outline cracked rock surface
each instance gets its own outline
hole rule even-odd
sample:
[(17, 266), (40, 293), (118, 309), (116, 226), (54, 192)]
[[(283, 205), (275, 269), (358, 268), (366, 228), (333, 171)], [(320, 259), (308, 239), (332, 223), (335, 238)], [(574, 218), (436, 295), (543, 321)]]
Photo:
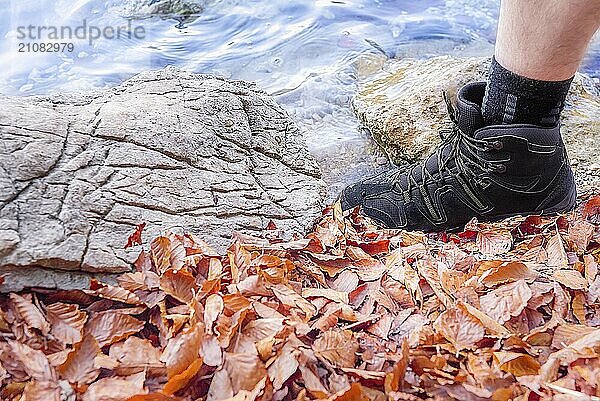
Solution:
[(97, 272), (116, 272), (128, 270), (140, 249), (123, 249), (124, 245), (137, 224), (146, 221), (145, 239), (158, 234), (161, 230), (180, 227), (200, 236), (221, 250), (229, 243), (233, 231), (255, 233), (263, 229), (270, 220), (287, 233), (303, 233), (321, 211), (325, 190), (318, 165), (309, 153), (299, 130), (280, 106), (252, 84), (168, 69), (143, 73), (110, 90), (78, 95), (62, 95), (46, 98), (0, 98), (0, 271), (60, 269)]

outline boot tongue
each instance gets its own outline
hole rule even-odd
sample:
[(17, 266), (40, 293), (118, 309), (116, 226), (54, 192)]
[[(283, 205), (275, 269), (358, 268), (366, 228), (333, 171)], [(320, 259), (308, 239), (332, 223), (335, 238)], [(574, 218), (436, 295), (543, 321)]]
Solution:
[(461, 88), (457, 95), (456, 114), (457, 112), (457, 125), (464, 133), (470, 136), (478, 129), (484, 126), (484, 123), (481, 111), (481, 107), (485, 93), (486, 83), (484, 82), (477, 82), (468, 84)]

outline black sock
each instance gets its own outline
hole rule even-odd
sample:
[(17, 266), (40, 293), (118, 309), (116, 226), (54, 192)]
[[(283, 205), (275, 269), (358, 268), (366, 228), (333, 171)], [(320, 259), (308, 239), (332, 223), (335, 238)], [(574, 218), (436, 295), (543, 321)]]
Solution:
[(564, 106), (564, 102), (573, 78), (563, 81), (541, 81), (523, 77), (512, 72), (503, 67), (493, 58), (488, 82), (482, 107), (483, 118), (486, 125), (499, 124), (531, 124), (543, 126), (554, 126), (558, 121), (561, 112)]

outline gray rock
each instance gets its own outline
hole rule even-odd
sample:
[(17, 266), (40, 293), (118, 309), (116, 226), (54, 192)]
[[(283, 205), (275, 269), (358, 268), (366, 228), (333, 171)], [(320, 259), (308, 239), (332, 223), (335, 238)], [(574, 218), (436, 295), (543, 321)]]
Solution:
[(27, 272), (33, 267), (94, 272), (118, 272), (128, 270), (140, 249), (122, 249), (138, 223), (147, 222), (146, 239), (168, 229), (183, 228), (199, 235), (221, 250), (229, 243), (233, 230), (258, 234), (271, 220), (288, 234), (303, 233), (321, 211), (325, 188), (318, 165), (308, 152), (301, 134), (282, 107), (252, 84), (168, 69), (143, 73), (110, 90), (80, 95), (61, 95), (48, 98), (0, 97), (0, 267)]
[[(392, 60), (387, 62), (377, 71), (362, 77), (358, 93), (351, 103), (361, 122), (365, 125), (393, 162), (400, 164), (419, 160), (432, 151), (439, 142), (439, 130), (450, 123), (441, 93), (444, 89), (453, 99), (457, 89), (469, 82), (486, 79), (490, 58), (473, 57), (465, 58), (443, 56), (422, 60), (412, 59)], [(571, 158), (574, 162), (580, 192), (597, 188), (600, 183), (600, 178), (590, 167), (600, 156), (600, 93), (593, 80), (584, 74), (576, 74), (562, 117), (562, 132)]]

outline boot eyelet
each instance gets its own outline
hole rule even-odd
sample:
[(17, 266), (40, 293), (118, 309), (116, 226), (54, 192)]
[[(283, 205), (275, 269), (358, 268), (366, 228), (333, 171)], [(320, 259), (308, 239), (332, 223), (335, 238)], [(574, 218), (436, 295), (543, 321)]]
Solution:
[(361, 197), (364, 197), (362, 198), (366, 197), (367, 194), (365, 190), (362, 190), (360, 193)]
[(505, 165), (503, 164), (500, 164), (495, 167), (496, 173), (501, 173), (499, 174), (505, 173), (507, 169)]
[(492, 149), (496, 150), (500, 150), (503, 149), (503, 142), (498, 140), (499, 141), (493, 141), (491, 144)]

